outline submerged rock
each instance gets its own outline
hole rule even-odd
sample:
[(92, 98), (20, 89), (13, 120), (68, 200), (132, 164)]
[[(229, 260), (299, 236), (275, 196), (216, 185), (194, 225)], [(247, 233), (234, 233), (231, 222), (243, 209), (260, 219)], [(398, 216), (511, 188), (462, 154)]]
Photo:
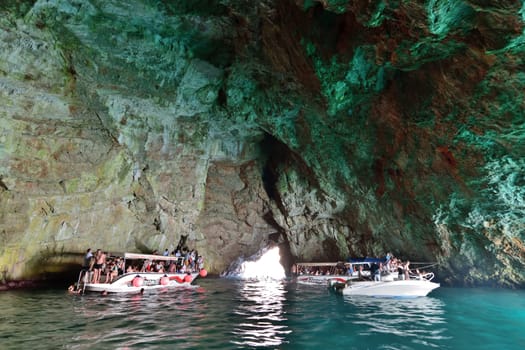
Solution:
[(45, 1), (9, 1), (0, 11), (0, 269), (5, 280), (44, 279), (76, 267), (86, 247), (103, 248), (111, 252), (173, 250), (181, 239), (204, 255), (208, 272), (219, 273), (240, 256), (249, 256), (274, 242), (285, 248), (285, 266), (296, 260), (340, 260), (352, 256), (380, 256), (389, 251), (402, 258), (440, 262), (439, 278), (453, 284), (519, 286), (525, 285), (525, 181), (524, 64), (523, 8), (519, 2), (477, 3), (470, 2), (332, 1), (186, 1), (182, 2), (49, 0)]

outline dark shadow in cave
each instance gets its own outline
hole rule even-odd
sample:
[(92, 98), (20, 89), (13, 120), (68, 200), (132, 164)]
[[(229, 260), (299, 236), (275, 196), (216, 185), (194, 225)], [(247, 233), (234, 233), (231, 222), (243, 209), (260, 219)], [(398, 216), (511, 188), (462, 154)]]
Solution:
[(281, 175), (280, 171), (284, 171), (290, 168), (296, 168), (308, 183), (309, 187), (319, 188), (316, 178), (309, 166), (305, 163), (303, 159), (299, 156), (285, 144), (270, 134), (266, 134), (260, 145), (260, 149), (262, 157), (263, 166), (262, 173), (263, 186), (269, 198), (275, 202), (283, 215), (286, 215), (286, 209), (283, 205), (280, 193), (277, 188), (277, 183)]
[[(260, 144), (263, 166), (262, 171), (262, 179), (264, 188), (270, 200), (274, 202), (284, 216), (287, 216), (287, 211), (283, 203), (277, 184), (282, 172), (291, 167), (296, 167), (308, 182), (314, 178), (310, 169), (301, 158), (294, 153), (288, 146), (270, 134), (266, 134)], [(279, 244), (281, 255), (281, 262), (288, 275), (295, 258), (291, 253), (288, 237), (284, 229), (275, 220), (271, 212), (268, 212), (264, 217), (265, 221), (277, 231), (268, 237), (270, 241)], [(312, 186), (312, 182), (308, 185)]]

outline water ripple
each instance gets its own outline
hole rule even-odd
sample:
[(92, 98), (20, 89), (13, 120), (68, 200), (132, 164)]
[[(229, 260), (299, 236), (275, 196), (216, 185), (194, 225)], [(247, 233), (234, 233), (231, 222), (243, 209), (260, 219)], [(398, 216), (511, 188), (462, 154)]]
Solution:
[(525, 295), (521, 292), (477, 292), (457, 290), (443, 291), (435, 297), (412, 299), (384, 299), (345, 297), (329, 293), (326, 288), (271, 281), (242, 281), (218, 279), (207, 279), (200, 282), (201, 286), (187, 289), (158, 291), (140, 295), (69, 295), (63, 290), (0, 293), (0, 350), (32, 349), (72, 349), (76, 350), (111, 349), (127, 350), (134, 349), (323, 349), (328, 348), (414, 350), (434, 348), (445, 349), (461, 349), (466, 348), (487, 349), (500, 348), (521, 350), (525, 345), (523, 330), (525, 323)]

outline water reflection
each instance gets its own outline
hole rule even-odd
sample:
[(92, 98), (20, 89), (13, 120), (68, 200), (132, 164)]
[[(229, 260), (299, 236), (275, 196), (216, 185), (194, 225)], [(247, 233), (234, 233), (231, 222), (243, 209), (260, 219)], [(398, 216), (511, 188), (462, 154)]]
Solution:
[(262, 281), (242, 281), (239, 292), (239, 298), (234, 309), (234, 313), (239, 321), (233, 327), (234, 340), (231, 342), (237, 345), (251, 347), (260, 347), (277, 346), (286, 342), (286, 335), (291, 332), (286, 323), (287, 319), (285, 318), (283, 308), (286, 298), (286, 292), (283, 281), (271, 280), (264, 280)]
[[(121, 294), (102, 295), (98, 294), (88, 294), (76, 297), (73, 306), (73, 312), (83, 322), (75, 326), (80, 330), (71, 338), (72, 344), (66, 347), (74, 349), (82, 349), (87, 348), (87, 344), (101, 348), (109, 344), (119, 344), (120, 349), (133, 348), (142, 348), (146, 345), (151, 346), (159, 346), (164, 343), (177, 343), (180, 348), (194, 348), (199, 344), (202, 329), (201, 324), (206, 315), (206, 305), (200, 302), (199, 290), (197, 286), (173, 290), (160, 290), (148, 292), (143, 295)], [(174, 323), (170, 322), (172, 316), (178, 313), (186, 316), (180, 317)]]
[(344, 301), (352, 305), (351, 318), (351, 322), (359, 327), (359, 335), (364, 336), (372, 335), (393, 336), (398, 336), (410, 341), (415, 344), (422, 345), (426, 347), (439, 347), (444, 339), (448, 339), (451, 337), (446, 336), (447, 329), (445, 315), (444, 304), (441, 300), (430, 297), (426, 297), (410, 299), (397, 299), (345, 296)]

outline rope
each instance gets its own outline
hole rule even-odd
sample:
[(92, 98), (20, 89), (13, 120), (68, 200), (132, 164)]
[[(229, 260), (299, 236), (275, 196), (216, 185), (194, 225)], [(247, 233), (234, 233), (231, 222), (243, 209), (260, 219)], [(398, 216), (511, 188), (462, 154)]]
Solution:
[(428, 264), (430, 265), (426, 265), (419, 267), (416, 268), (420, 269), (425, 269), (433, 267), (439, 265), (439, 263), (435, 262), (410, 262), (410, 265), (419, 265)]

